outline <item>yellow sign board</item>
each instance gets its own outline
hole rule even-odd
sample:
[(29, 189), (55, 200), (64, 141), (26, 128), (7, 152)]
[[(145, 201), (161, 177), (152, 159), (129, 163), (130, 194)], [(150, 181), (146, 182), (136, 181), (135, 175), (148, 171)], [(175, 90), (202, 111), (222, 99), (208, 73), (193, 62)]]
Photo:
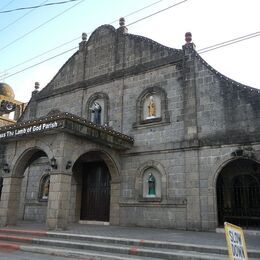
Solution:
[(226, 222), (224, 223), (225, 227), (225, 231), (228, 248), (229, 255), (229, 259), (232, 260), (248, 260), (246, 245), (242, 228), (239, 227), (235, 225)]

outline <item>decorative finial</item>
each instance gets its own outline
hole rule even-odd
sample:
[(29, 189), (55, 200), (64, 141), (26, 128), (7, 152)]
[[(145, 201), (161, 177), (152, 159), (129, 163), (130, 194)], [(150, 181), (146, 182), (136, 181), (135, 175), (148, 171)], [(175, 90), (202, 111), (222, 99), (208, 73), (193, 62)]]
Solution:
[(35, 82), (35, 90), (38, 90), (40, 87), (40, 83), (39, 82)]
[(119, 23), (120, 27), (126, 26), (125, 25), (125, 19), (126, 18), (122, 17), (119, 19)]
[(86, 41), (87, 39), (87, 35), (84, 31), (82, 34), (82, 41)]
[(192, 35), (191, 32), (186, 32), (185, 34), (185, 38), (186, 44), (187, 44), (191, 43), (192, 39)]
[(123, 17), (122, 16), (119, 20), (119, 24), (120, 26), (117, 30), (122, 33), (127, 33), (128, 31), (127, 27), (125, 25), (125, 18)]
[(35, 88), (33, 92), (32, 90), (32, 96), (33, 96), (39, 92), (39, 90), (38, 90), (40, 87), (40, 83), (39, 82), (35, 82), (35, 84), (34, 88)]

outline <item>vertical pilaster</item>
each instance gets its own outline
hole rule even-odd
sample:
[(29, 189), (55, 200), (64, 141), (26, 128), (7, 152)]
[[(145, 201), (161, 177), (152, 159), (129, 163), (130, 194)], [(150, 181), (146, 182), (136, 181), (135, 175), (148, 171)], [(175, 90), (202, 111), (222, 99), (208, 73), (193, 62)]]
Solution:
[(52, 173), (50, 177), (50, 184), (48, 201), (47, 218), (47, 225), (49, 229), (66, 229), (68, 224), (69, 216), (69, 204), (70, 200), (71, 182), (72, 174), (56, 173)]
[(197, 230), (201, 229), (201, 220), (200, 197), (200, 177), (199, 156), (198, 152), (199, 146), (198, 135), (197, 112), (197, 97), (196, 74), (195, 45), (191, 41), (191, 33), (186, 33), (185, 36), (186, 43), (183, 47), (184, 55), (184, 84), (183, 88), (184, 94), (184, 134), (187, 147), (194, 148), (194, 150), (186, 151), (185, 154), (185, 172), (187, 204), (187, 228), (190, 229)]
[(111, 193), (110, 210), (110, 224), (113, 225), (119, 225), (119, 206), (120, 188), (120, 183), (111, 183)]
[(17, 221), (19, 204), (20, 198), (21, 187), (22, 177), (13, 177), (7, 176), (9, 177), (3, 177), (3, 185), (1, 198), (0, 205), (0, 225), (4, 226), (7, 225), (15, 225)]

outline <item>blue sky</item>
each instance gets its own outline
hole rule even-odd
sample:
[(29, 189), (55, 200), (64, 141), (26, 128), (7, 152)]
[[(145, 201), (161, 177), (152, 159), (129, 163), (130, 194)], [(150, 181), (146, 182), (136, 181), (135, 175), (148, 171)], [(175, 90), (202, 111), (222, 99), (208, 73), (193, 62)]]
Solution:
[[(16, 99), (23, 101), (28, 101), (34, 86), (34, 81), (39, 81), (42, 88), (46, 85), (66, 61), (76, 50), (70, 52), (60, 57), (8, 78), (12, 73), (69, 49), (77, 46), (81, 39), (81, 32), (89, 33), (102, 24), (106, 24), (152, 3), (159, 3), (125, 19), (127, 24), (183, 0), (127, 0), (123, 1), (115, 0), (86, 0), (62, 5), (42, 8), (35, 10), (18, 22), (3, 30), (3, 28), (29, 11), (14, 12), (7, 14), (1, 14), (0, 33), (0, 55), (1, 59), (0, 66), (0, 81), (4, 81), (12, 86), (16, 94)], [(146, 36), (169, 47), (180, 48), (184, 43), (184, 35), (186, 31), (191, 31), (193, 35), (193, 40), (198, 50), (217, 43), (248, 34), (260, 31), (260, 21), (259, 16), (260, 0), (188, 0), (182, 4), (152, 17), (139, 22), (129, 27), (129, 33)], [(253, 87), (260, 88), (259, 66), (260, 54), (259, 48), (260, 44), (260, 36), (248, 40), (200, 55), (218, 71), (235, 80)], [(7, 3), (11, 3), (4, 10), (21, 7), (61, 1), (61, 0), (12, 0), (0, 0), (0, 11)], [(77, 37), (78, 39), (67, 45), (12, 70), (5, 71), (11, 67)], [(78, 5), (20, 40), (15, 40), (38, 26), (76, 4)], [(118, 21), (112, 25), (118, 28)]]

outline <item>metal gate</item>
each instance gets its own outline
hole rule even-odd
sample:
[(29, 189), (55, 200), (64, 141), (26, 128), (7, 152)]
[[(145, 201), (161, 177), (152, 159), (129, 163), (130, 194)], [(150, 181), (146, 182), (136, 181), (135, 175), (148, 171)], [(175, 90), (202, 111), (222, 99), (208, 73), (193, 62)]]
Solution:
[(217, 192), (218, 214), (219, 224), (222, 225), (225, 221), (244, 227), (255, 227), (260, 228), (260, 187), (258, 179), (255, 176), (248, 174), (244, 175), (238, 175), (233, 177), (231, 183), (225, 183), (220, 175), (217, 184)]
[(81, 208), (81, 220), (109, 221), (110, 203), (110, 176), (109, 171), (106, 165), (102, 161), (97, 163), (86, 163), (83, 168), (83, 178)]

